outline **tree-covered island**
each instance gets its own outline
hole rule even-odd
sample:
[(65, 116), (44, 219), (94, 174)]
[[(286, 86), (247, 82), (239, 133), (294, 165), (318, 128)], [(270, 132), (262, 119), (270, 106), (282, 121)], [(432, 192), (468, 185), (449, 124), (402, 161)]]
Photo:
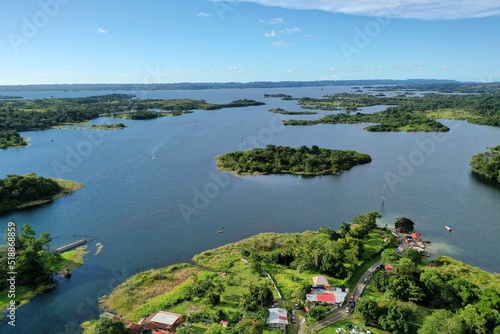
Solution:
[(314, 144), (310, 149), (306, 146), (302, 146), (298, 148), (294, 148), (283, 146), (267, 145), (266, 148), (258, 148), (247, 151), (238, 151), (217, 156), (217, 166), (219, 170), (229, 171), (238, 175), (277, 174), (329, 175), (336, 175), (357, 165), (371, 162), (371, 156), (354, 151), (332, 150), (318, 147)]
[(69, 195), (83, 186), (82, 184), (72, 181), (51, 178), (39, 177), (34, 173), (30, 173), (25, 175), (9, 175), (5, 178), (0, 180), (0, 212), (5, 211), (10, 211), (43, 204), (64, 196)]
[(48, 129), (57, 126), (85, 122), (103, 116), (143, 120), (166, 116), (179, 116), (191, 112), (195, 109), (210, 110), (263, 105), (265, 103), (252, 100), (243, 99), (221, 104), (208, 103), (204, 100), (178, 99), (163, 100), (159, 99), (137, 99), (134, 95), (124, 94), (107, 94), (109, 95), (72, 98), (52, 98), (29, 100), (0, 100), (0, 148), (6, 148), (27, 145), (18, 132), (24, 131)]
[(500, 146), (493, 147), (488, 147), (489, 151), (477, 154), (472, 157), (470, 163), (473, 172), (482, 176), (487, 179), (495, 181), (500, 183)]
[(317, 114), (317, 112), (305, 111), (288, 111), (284, 109), (280, 108), (276, 108), (268, 110), (269, 112), (274, 113), (288, 115), (312, 115)]

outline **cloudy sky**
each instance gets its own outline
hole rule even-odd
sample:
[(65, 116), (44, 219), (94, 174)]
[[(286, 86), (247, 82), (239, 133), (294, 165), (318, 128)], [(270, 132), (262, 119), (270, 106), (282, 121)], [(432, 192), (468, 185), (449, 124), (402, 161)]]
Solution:
[(500, 80), (500, 0), (254, 0), (232, 1), (190, 0), (97, 1), (59, 0), (0, 1), (0, 85), (16, 84), (67, 83), (143, 83), (311, 80), (336, 79), (340, 80), (387, 78), (391, 79), (432, 78), (487, 82)]

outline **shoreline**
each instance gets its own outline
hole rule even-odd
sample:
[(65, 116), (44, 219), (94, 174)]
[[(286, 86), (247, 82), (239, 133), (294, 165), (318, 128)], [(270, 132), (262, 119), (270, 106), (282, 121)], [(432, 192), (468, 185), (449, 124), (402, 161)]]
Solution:
[(50, 178), (59, 184), (63, 188), (59, 193), (54, 195), (49, 198), (43, 199), (22, 204), (11, 210), (6, 210), (2, 212), (20, 210), (49, 203), (59, 198), (64, 197), (70, 195), (78, 190), (84, 186), (84, 184), (75, 181), (65, 180), (54, 178)]

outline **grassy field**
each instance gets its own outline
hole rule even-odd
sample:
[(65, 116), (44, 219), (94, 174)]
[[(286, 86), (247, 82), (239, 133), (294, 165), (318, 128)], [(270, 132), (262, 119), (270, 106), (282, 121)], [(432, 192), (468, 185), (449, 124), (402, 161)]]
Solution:
[(475, 119), (479, 119), (483, 117), (470, 112), (466, 110), (461, 109), (447, 108), (443, 108), (426, 112), (425, 113), (426, 116), (431, 119), (452, 119), (456, 120)]

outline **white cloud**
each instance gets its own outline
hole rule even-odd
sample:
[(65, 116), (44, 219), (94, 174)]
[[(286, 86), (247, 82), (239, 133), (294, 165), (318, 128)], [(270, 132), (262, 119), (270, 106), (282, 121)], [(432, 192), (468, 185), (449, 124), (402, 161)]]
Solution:
[(444, 70), (448, 70), (449, 68), (449, 66), (446, 65), (439, 67)]
[(274, 30), (270, 30), (272, 31), (264, 34), (266, 37), (270, 37), (274, 38), (278, 37), (283, 34), (288, 35), (295, 33), (301, 33), (302, 31), (303, 30), (297, 27), (293, 27), (295, 28), (286, 28), (278, 31)]
[(292, 46), (293, 44), (280, 40), (280, 41), (273, 42), (272, 45), (272, 46), (277, 47), (283, 47)]
[(283, 18), (274, 18), (268, 22), (270, 23), (268, 24), (281, 24), (285, 21), (284, 20)]
[(272, 32), (266, 33), (265, 34), (266, 37), (270, 37), (273, 38), (278, 37), (278, 36), (275, 30), (270, 31)]
[(232, 66), (228, 67), (228, 72), (231, 73), (244, 73), (244, 70), (243, 69), (236, 66)]
[(336, 68), (334, 67), (330, 67), (328, 70), (328, 71), (333, 72), (337, 71), (336, 70)]
[(209, 13), (203, 12), (201, 12), (196, 15), (199, 17), (212, 17), (213, 15)]
[(500, 2), (497, 0), (403, 0), (396, 1), (378, 0), (338, 0), (334, 1), (330, 0), (239, 0), (241, 1), (257, 3), (262, 5), (295, 9), (320, 10), (330, 12), (364, 16), (381, 16), (395, 18), (415, 19), (424, 20), (442, 20), (453, 19), (476, 18), (496, 16), (500, 16)]
[(292, 28), (286, 28), (281, 30), (280, 33), (283, 34), (288, 34), (299, 33), (303, 31), (300, 28), (296, 27)]
[(108, 30), (104, 28), (100, 27), (101, 28), (97, 28), (96, 31), (96, 32), (104, 34), (107, 34), (108, 32)]

